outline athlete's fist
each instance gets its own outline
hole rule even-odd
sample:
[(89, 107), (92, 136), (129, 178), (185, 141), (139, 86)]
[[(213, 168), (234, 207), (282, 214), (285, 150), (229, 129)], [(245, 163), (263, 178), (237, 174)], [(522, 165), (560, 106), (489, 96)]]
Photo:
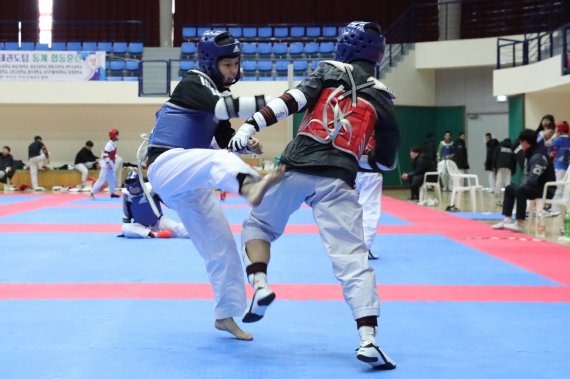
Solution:
[(228, 148), (235, 152), (242, 150), (248, 146), (248, 141), (255, 135), (256, 131), (255, 126), (250, 124), (246, 123), (242, 125), (231, 139), (228, 145)]

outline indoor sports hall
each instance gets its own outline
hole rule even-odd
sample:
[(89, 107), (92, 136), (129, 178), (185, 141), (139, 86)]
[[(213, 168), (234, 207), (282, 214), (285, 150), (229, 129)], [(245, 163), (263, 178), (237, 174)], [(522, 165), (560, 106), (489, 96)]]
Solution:
[[(516, 140), (523, 129), (537, 130), (545, 115), (552, 115), (555, 126), (570, 118), (570, 4), (564, 0), (520, 1), (336, 1), (214, 1), (202, 4), (180, 0), (4, 0), (0, 4), (0, 147), (7, 147), (14, 160), (8, 171), (0, 164), (0, 249), (0, 379), (223, 378), (402, 378), (419, 379), (492, 378), (555, 379), (568, 377), (570, 301), (570, 182), (567, 175), (556, 182), (560, 197), (539, 197), (529, 203), (521, 232), (491, 227), (503, 219), (504, 188), (497, 190), (486, 166), (486, 133), (499, 141)], [(241, 41), (240, 80), (231, 88), (234, 96), (265, 95), (276, 98), (308, 77), (323, 61), (334, 60), (340, 33), (354, 20), (369, 20), (381, 25), (387, 46), (375, 76), (395, 94), (394, 113), (402, 135), (394, 170), (384, 173), (380, 217), (371, 251), (379, 257), (367, 261), (374, 270), (381, 309), (375, 341), (398, 364), (395, 370), (376, 370), (355, 358), (360, 344), (355, 324), (331, 265), (311, 208), (304, 203), (289, 219), (283, 236), (272, 244), (268, 280), (277, 297), (259, 322), (237, 324), (254, 338), (243, 342), (214, 327), (214, 295), (204, 261), (191, 240), (180, 238), (123, 238), (124, 180), (137, 166), (137, 150), (155, 127), (156, 114), (190, 70), (200, 70), (199, 41), (210, 30), (226, 30)], [(445, 165), (451, 186), (436, 168), (437, 181), (423, 183), (418, 200), (410, 199), (410, 182), (402, 175), (413, 170), (411, 150), (439, 144), (447, 131), (456, 139), (464, 131), (469, 169), (460, 173)], [(264, 153), (240, 157), (263, 176), (275, 169), (284, 148), (298, 132), (304, 114), (296, 114), (257, 133)], [(116, 187), (89, 196), (100, 171), (91, 166), (84, 181), (74, 161), (77, 151), (91, 140), (94, 154), (103, 161), (107, 142), (117, 129), (116, 156)], [(215, 191), (238, 247), (251, 206), (241, 195)], [(39, 136), (49, 153), (33, 181), (29, 148)], [(181, 220), (176, 211), (163, 204), (164, 217)], [(512, 183), (525, 182), (518, 165)], [(237, 117), (231, 124), (236, 131), (245, 120)], [(254, 294), (245, 281), (248, 301)]]

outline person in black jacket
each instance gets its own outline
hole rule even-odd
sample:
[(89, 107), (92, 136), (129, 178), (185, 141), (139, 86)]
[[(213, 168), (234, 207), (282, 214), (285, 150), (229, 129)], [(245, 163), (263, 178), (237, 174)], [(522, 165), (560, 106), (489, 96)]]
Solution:
[(512, 176), (516, 170), (516, 158), (510, 138), (505, 138), (499, 145), (495, 147), (492, 158), (492, 168), (496, 174), (494, 193), (495, 191), (495, 197), (497, 201), (497, 205), (502, 205), (502, 189), (506, 187), (511, 181)]
[[(537, 139), (536, 132), (531, 129), (524, 129), (519, 136), (520, 145), (525, 154), (525, 169), (523, 173), (524, 177), (520, 185), (512, 184), (508, 185), (505, 189), (502, 214), (504, 215), (504, 220), (494, 225), (493, 229), (506, 229), (522, 233), (526, 214), (526, 204), (527, 200), (531, 200), (541, 197), (546, 182), (555, 180), (553, 164), (548, 160), (545, 149), (537, 144)], [(511, 216), (516, 201), (516, 222), (511, 221)]]
[(80, 187), (85, 190), (87, 189), (88, 185), (87, 178), (88, 180), (88, 169), (97, 169), (97, 162), (98, 158), (93, 154), (92, 149), (94, 145), (92, 141), (88, 140), (85, 145), (76, 155), (74, 165), (75, 169), (81, 173), (81, 183)]
[(11, 150), (9, 146), (4, 146), (0, 155), (0, 182), (7, 183), (7, 180), (12, 178), (15, 172), (13, 156), (11, 154)]
[(422, 153), (422, 149), (418, 147), (413, 147), (410, 151), (410, 156), (412, 160), (412, 171), (402, 174), (402, 179), (410, 181), (410, 186), (411, 196), (410, 200), (415, 201), (419, 200), (419, 190), (424, 181), (424, 173), (432, 171), (436, 171), (436, 165), (434, 160), (424, 153)]
[(465, 132), (460, 132), (457, 139), (453, 143), (454, 150), (454, 154), (453, 159), (457, 165), (458, 169), (463, 173), (471, 167), (469, 167), (467, 150), (465, 140)]
[(485, 133), (486, 147), (486, 157), (484, 165), (485, 171), (489, 172), (488, 179), (489, 177), (489, 187), (491, 192), (493, 192), (496, 186), (496, 172), (493, 166), (493, 158), (496, 147), (499, 145), (499, 141), (497, 139), (493, 138), (491, 133)]

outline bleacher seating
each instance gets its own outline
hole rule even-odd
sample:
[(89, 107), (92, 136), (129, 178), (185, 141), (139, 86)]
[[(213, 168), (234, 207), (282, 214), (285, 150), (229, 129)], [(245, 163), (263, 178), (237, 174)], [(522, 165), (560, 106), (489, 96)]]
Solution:
[[(287, 80), (287, 65), (293, 63), (294, 69), (294, 79), (299, 81), (316, 68), (321, 60), (334, 58), (336, 40), (342, 27), (331, 25), (300, 25), (248, 26), (228, 26), (227, 30), (235, 37), (241, 41), (242, 51), (242, 80)], [(182, 43), (180, 56), (181, 62), (185, 60), (191, 61), (196, 59), (196, 43), (204, 31), (209, 29), (226, 30), (224, 26), (189, 26), (182, 29), (182, 37), (186, 41)]]

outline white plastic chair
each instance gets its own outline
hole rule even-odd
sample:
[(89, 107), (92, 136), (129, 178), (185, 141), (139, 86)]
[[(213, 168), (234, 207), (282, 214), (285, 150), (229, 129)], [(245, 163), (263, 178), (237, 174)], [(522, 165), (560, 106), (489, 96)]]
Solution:
[[(527, 209), (529, 215), (529, 219), (534, 217), (535, 227), (542, 216), (543, 218), (544, 206), (547, 204), (556, 205), (560, 206), (561, 214), (564, 215), (570, 208), (570, 170), (567, 170), (565, 175), (561, 181), (552, 181), (545, 183), (542, 198), (538, 198), (530, 201), (529, 199)], [(548, 199), (547, 195), (549, 187), (556, 187), (558, 186), (562, 186), (562, 197), (559, 199)]]
[[(438, 204), (441, 204), (442, 200), (441, 187), (439, 181), (439, 172), (426, 172), (424, 175), (424, 180), (422, 185), (420, 188), (419, 200), (419, 204), (422, 205), (427, 204), (426, 197), (427, 199), (427, 193), (428, 189), (433, 189), (434, 192), (438, 200)], [(428, 181), (429, 178), (432, 178), (432, 181)]]
[[(482, 194), (483, 190), (478, 180), (478, 176), (474, 174), (464, 174), (460, 172), (455, 162), (450, 159), (446, 159), (446, 168), (451, 178), (452, 184), (453, 185), (450, 205), (453, 206), (457, 204), (461, 204), (461, 197), (464, 192), (468, 192), (470, 196), (472, 212), (477, 212), (477, 194), (479, 194), (480, 203), (482, 203)], [(456, 195), (457, 197), (457, 203), (456, 200)]]

